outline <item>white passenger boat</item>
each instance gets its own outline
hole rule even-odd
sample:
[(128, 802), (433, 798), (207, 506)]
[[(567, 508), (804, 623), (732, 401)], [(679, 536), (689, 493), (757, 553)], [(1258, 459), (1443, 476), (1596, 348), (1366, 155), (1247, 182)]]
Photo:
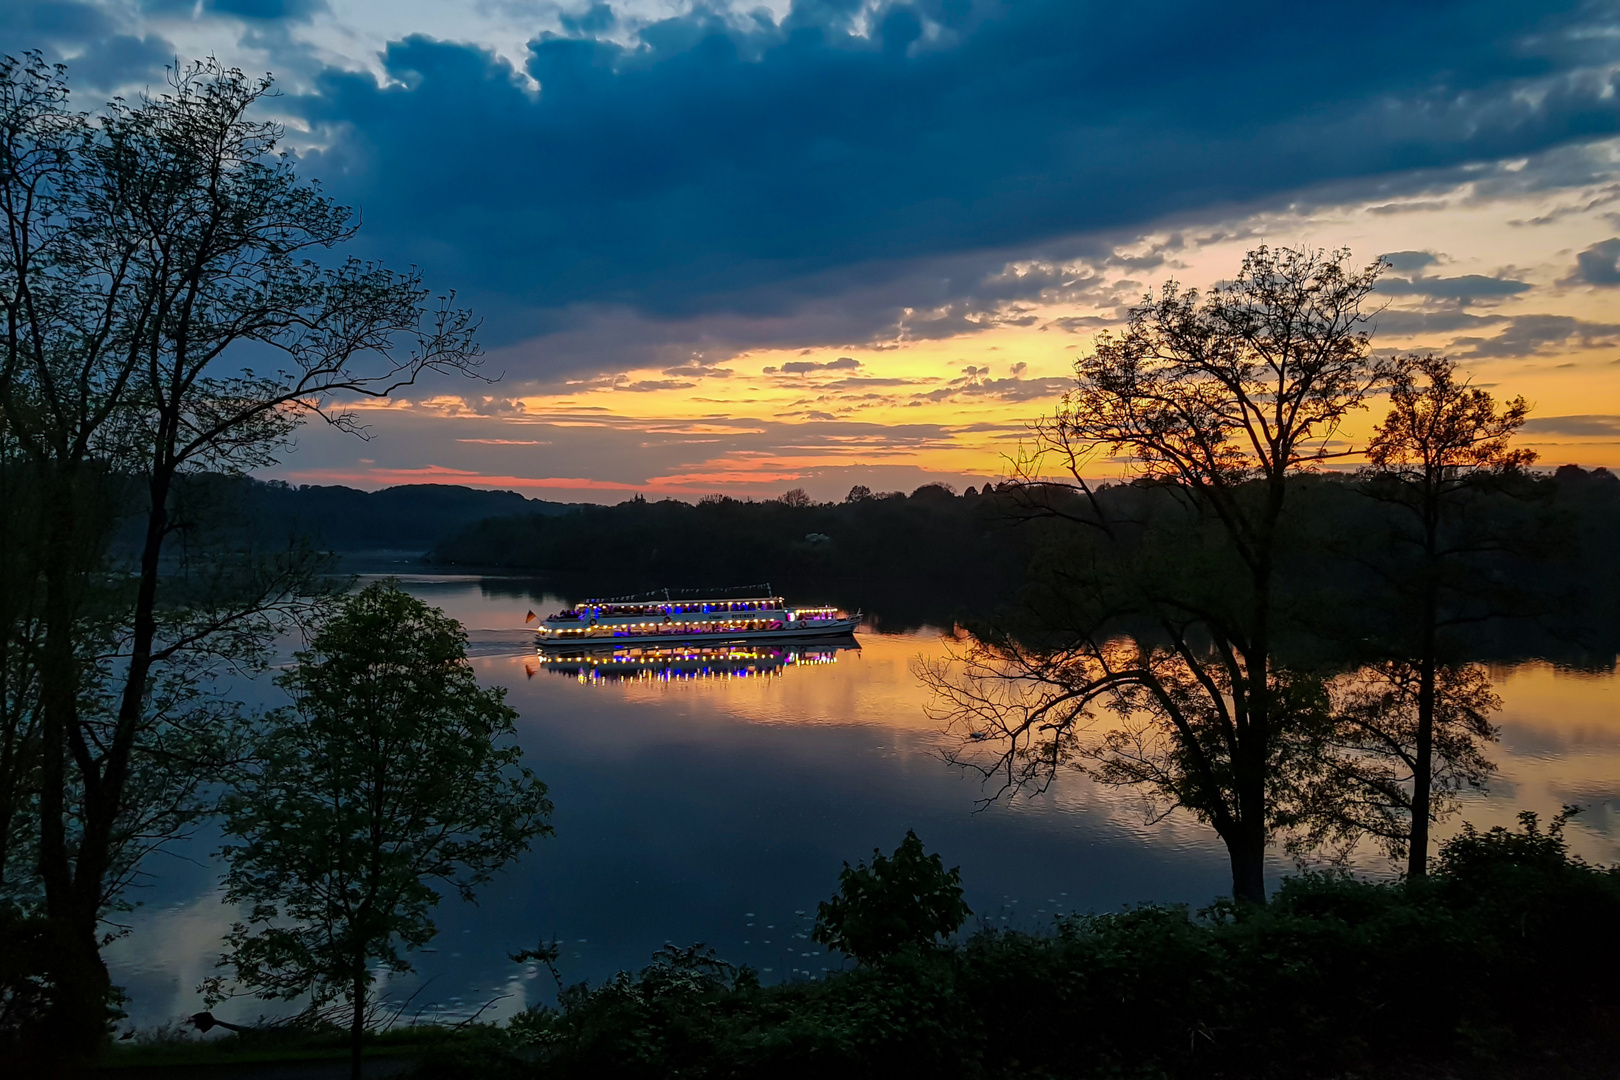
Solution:
[(716, 643), (793, 638), (829, 637), (853, 634), (862, 618), (859, 612), (851, 615), (833, 606), (788, 605), (782, 597), (767, 595), (681, 599), (666, 592), (658, 595), (589, 600), (545, 618), (537, 629), (539, 646), (550, 649), (559, 646), (680, 643)]

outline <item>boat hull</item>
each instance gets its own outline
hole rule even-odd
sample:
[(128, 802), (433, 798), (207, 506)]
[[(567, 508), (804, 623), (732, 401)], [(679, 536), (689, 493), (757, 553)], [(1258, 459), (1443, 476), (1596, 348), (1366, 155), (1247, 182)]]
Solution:
[(750, 631), (733, 630), (633, 633), (623, 632), (615, 633), (612, 627), (597, 626), (578, 634), (561, 635), (542, 633), (538, 635), (538, 647), (543, 650), (667, 644), (711, 645), (784, 639), (829, 638), (852, 636), (858, 627), (860, 618), (825, 620), (800, 628), (763, 629)]

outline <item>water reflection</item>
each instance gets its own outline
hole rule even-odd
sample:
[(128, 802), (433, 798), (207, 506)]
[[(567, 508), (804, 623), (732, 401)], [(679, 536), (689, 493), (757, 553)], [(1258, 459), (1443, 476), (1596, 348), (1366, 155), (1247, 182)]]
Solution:
[(835, 663), (841, 650), (859, 650), (859, 644), (846, 638), (819, 643), (813, 641), (777, 646), (757, 644), (722, 646), (613, 647), (543, 652), (532, 663), (524, 662), (530, 677), (542, 670), (552, 674), (568, 676), (585, 683), (608, 683), (632, 680), (658, 680), (673, 682), (719, 679), (782, 677), (788, 670)]
[[(975, 810), (986, 789), (938, 760), (944, 739), (923, 712), (927, 694), (909, 672), (914, 659), (942, 654), (938, 632), (860, 633), (857, 647), (801, 643), (746, 647), (727, 656), (671, 648), (549, 658), (538, 656), (523, 612), (562, 598), (472, 576), (419, 576), (402, 584), (465, 624), (480, 682), (507, 688), (528, 765), (550, 786), (556, 832), (483, 891), (476, 907), (448, 897), (435, 913), (441, 932), (431, 949), (415, 955), (418, 973), (389, 982), (389, 994), (452, 1009), (509, 994), (488, 1016), (502, 1016), (553, 993), (547, 975), (507, 963), (506, 955), (554, 936), (562, 941), (565, 979), (601, 981), (620, 968), (640, 967), (661, 944), (705, 942), (721, 955), (778, 977), (813, 974), (833, 962), (803, 938), (817, 902), (833, 893), (842, 864), (894, 846), (910, 827), (962, 873), (976, 921), (1036, 927), (1061, 911), (1107, 910), (1142, 900), (1206, 903), (1229, 886), (1225, 856), (1211, 829), (1182, 812), (1153, 825), (1137, 796), (1067, 773), (1047, 793)], [(1614, 673), (1575, 674), (1538, 663), (1492, 670), (1504, 702), (1502, 743), (1491, 749), (1503, 772), (1488, 795), (1469, 793), (1462, 816), (1484, 826), (1509, 821), (1520, 808), (1550, 814), (1565, 800), (1590, 807), (1570, 828), (1576, 851), (1597, 862), (1620, 860), (1620, 732)], [(218, 901), (217, 836), (205, 838), (150, 865), (157, 880), (139, 894), (131, 932), (108, 950), (116, 981), (129, 990), (132, 1021), (151, 1025), (199, 1010), (196, 983), (210, 971), (235, 914)], [(238, 1000), (219, 1010), (225, 1019), (250, 1019), (273, 1006)], [(1271, 864), (1272, 879), (1292, 866), (1278, 855)]]

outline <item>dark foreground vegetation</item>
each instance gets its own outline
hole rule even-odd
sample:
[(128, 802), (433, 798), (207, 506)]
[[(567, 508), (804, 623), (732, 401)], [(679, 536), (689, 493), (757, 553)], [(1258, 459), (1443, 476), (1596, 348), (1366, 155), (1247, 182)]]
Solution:
[[(1613, 1075), (1620, 1020), (1610, 981), (1620, 959), (1620, 873), (1568, 856), (1559, 817), (1545, 828), (1527, 813), (1519, 830), (1466, 831), (1443, 846), (1430, 876), (1387, 884), (1319, 874), (1288, 878), (1264, 908), (1222, 902), (1202, 912), (1152, 904), (1112, 914), (1065, 918), (1036, 932), (986, 929), (943, 945), (934, 933), (955, 882), (933, 859), (874, 858), (880, 881), (861, 889), (846, 870), (843, 895), (822, 906), (819, 937), (865, 956), (865, 962), (822, 980), (769, 985), (698, 948), (666, 948), (641, 972), (562, 991), (559, 1006), (527, 1010), (505, 1025), (397, 1032), (376, 1041), (376, 1052), (410, 1057), (421, 1077), (888, 1077), (1579, 1077)], [(116, 1055), (118, 1064), (245, 1060), (337, 1049), (338, 1039), (304, 1031), (251, 1031), (204, 1048), (194, 1042), (136, 1048)]]

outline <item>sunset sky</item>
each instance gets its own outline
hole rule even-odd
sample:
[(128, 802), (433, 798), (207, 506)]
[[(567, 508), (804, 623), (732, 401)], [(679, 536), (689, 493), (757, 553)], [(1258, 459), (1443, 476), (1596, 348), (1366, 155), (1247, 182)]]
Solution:
[[(163, 64), (205, 54), (279, 78), (276, 108), (303, 171), (364, 216), (356, 254), (422, 270), (482, 313), (491, 384), (439, 381), (371, 410), (369, 442), (308, 426), (275, 477), (369, 487), (432, 481), (510, 488), (545, 499), (616, 501), (631, 494), (772, 496), (792, 486), (837, 499), (854, 484), (905, 490), (934, 479), (962, 486), (1002, 476), (1031, 419), (1051, 410), (1076, 356), (1148, 289), (1170, 279), (1201, 287), (1228, 275), (1256, 243), (1349, 247), (1358, 261), (1389, 257), (1375, 346), (1446, 351), (1492, 391), (1535, 403), (1523, 440), (1553, 464), (1620, 465), (1620, 10), (1613, 2), (1117, 3), (1080, 0), (811, 0), (730, 3), (483, 0), (11, 0), (0, 9), (0, 48), (65, 58), (85, 101), (160, 83)], [(1365, 434), (1378, 405), (1346, 434)]]

